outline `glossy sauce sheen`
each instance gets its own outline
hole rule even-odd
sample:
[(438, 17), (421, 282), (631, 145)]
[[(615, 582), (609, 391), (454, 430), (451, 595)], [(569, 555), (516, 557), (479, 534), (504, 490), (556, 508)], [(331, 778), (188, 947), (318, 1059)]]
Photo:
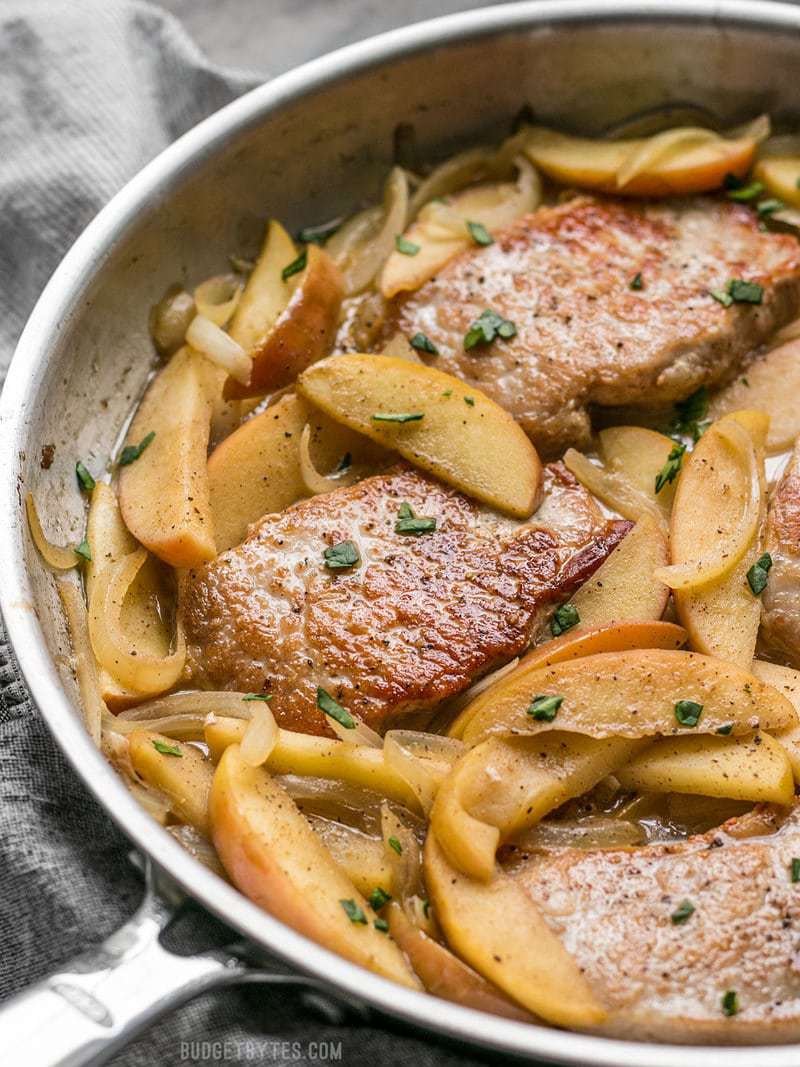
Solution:
[[(383, 730), (405, 713), (429, 710), (525, 649), (544, 609), (564, 600), (589, 577), (630, 528), (630, 523), (605, 520), (590, 498), (560, 464), (547, 471), (543, 526), (536, 519), (524, 526), (481, 507), (433, 479), (405, 466), (294, 505), (282, 513), (265, 516), (243, 544), (187, 575), (182, 592), (182, 610), (193, 669), (192, 684), (273, 695), (271, 706), (281, 725), (315, 734), (329, 731), (316, 702), (317, 685), (374, 728)], [(362, 563), (351, 570), (331, 573), (323, 564), (323, 549), (347, 539), (356, 542)], [(394, 532), (400, 503), (408, 502), (417, 516), (436, 518), (436, 531), (417, 537)]]
[[(546, 457), (560, 454), (567, 446), (587, 447), (590, 437), (589, 405), (668, 405), (687, 396), (701, 385), (723, 382), (762, 341), (800, 312), (800, 251), (795, 237), (759, 231), (756, 215), (746, 207), (717, 199), (699, 199), (641, 206), (621, 201), (580, 197), (556, 207), (545, 207), (494, 235), (494, 244), (462, 252), (417, 292), (394, 299), (383, 325), (385, 336), (423, 332), (440, 352), (425, 361), (480, 388), (513, 414)], [(471, 324), (488, 307), (516, 323), (517, 337), (464, 351), (463, 340)], [(723, 288), (731, 278), (757, 281), (764, 289), (762, 305), (736, 304), (726, 309), (709, 294), (710, 289)], [(630, 284), (637, 272), (642, 274), (642, 289), (633, 291)]]

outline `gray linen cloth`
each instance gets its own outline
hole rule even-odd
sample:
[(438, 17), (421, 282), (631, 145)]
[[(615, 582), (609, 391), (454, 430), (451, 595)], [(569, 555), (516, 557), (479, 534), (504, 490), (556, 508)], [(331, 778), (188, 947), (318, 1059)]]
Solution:
[[(145, 3), (108, 0), (0, 0), (0, 383), (4, 377), (17, 336), (39, 292), (68, 247), (101, 206), (148, 160), (183, 131), (258, 82), (258, 77), (215, 68), (199, 52), (172, 17)], [(141, 880), (128, 858), (128, 844), (80, 783), (49, 736), (27, 694), (0, 625), (0, 999), (7, 998), (86, 947), (106, 937), (132, 914), (142, 894)], [(112, 1062), (129, 1067), (199, 1063), (321, 1062), (310, 1042), (341, 1041), (343, 1064), (415, 1062), (421, 1066), (470, 1062), (422, 1037), (398, 1036), (371, 1024), (333, 1026), (311, 1013), (298, 993), (256, 987), (207, 995), (166, 1018)], [(7, 1048), (0, 1017), (0, 1061), (6, 1067), (25, 1067), (25, 1050)], [(207, 1042), (198, 1050), (186, 1042)]]

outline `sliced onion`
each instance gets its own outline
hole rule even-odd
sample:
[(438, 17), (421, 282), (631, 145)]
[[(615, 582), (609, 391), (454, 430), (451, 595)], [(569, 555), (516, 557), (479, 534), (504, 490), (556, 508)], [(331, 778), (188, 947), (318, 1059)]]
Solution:
[(404, 231), (408, 210), (408, 178), (403, 168), (394, 167), (390, 173), (384, 189), (384, 208), (370, 208), (356, 216), (331, 238), (326, 248), (343, 273), (345, 296), (352, 296), (366, 288), (370, 284), (393, 249), (396, 236)]
[(417, 797), (425, 815), (429, 813), (442, 780), (451, 769), (454, 762), (464, 751), (464, 744), (457, 740), (430, 733), (405, 730), (389, 730), (384, 739), (384, 757), (386, 764), (405, 780)]
[(645, 836), (640, 826), (625, 819), (606, 815), (589, 815), (578, 819), (546, 820), (520, 834), (513, 842), (518, 850), (548, 850), (568, 848), (592, 849), (597, 848), (613, 848), (643, 844)]
[(713, 131), (699, 127), (684, 127), (664, 131), (649, 138), (641, 145), (634, 149), (619, 169), (616, 176), (616, 185), (620, 190), (630, 183), (637, 176), (652, 169), (683, 150), (693, 149), (708, 143), (721, 140), (719, 135)]
[(212, 843), (195, 828), (187, 825), (173, 825), (166, 829), (196, 860), (221, 877), (226, 878), (226, 874)]
[(376, 836), (381, 835), (381, 805), (384, 799), (379, 793), (338, 779), (328, 779), (290, 774), (275, 776), (277, 780), (306, 815), (313, 815), (346, 823), (369, 835)]
[(353, 744), (379, 748), (383, 747), (383, 739), (377, 732), (373, 730), (357, 715), (350, 713), (356, 725), (350, 728), (346, 727), (330, 716), (326, 716), (326, 723), (334, 732), (340, 740)]
[(158, 698), (122, 711), (115, 717), (116, 721), (126, 721), (133, 724), (150, 723), (164, 718), (194, 715), (200, 721), (204, 721), (211, 715), (218, 714), (223, 717), (250, 719), (252, 714), (252, 702), (245, 699), (249, 694), (230, 691), (187, 691)]
[(582, 485), (614, 511), (625, 518), (636, 521), (644, 514), (650, 514), (661, 528), (665, 528), (665, 517), (661, 508), (617, 471), (610, 471), (606, 468), (594, 464), (584, 455), (570, 447), (563, 457), (564, 464), (575, 476)]
[(242, 739), (240, 748), (241, 756), (245, 763), (252, 767), (257, 767), (266, 762), (274, 748), (279, 736), (279, 729), (274, 716), (266, 702), (256, 700), (253, 704), (251, 717)]
[(149, 323), (151, 336), (159, 353), (163, 356), (173, 355), (183, 344), (188, 327), (196, 313), (194, 298), (179, 286), (174, 286), (167, 290), (162, 299), (151, 309)]
[(147, 559), (147, 550), (140, 549), (103, 568), (96, 576), (89, 609), (89, 631), (92, 647), (99, 663), (123, 686), (143, 694), (156, 694), (171, 688), (179, 679), (186, 660), (186, 644), (181, 625), (177, 625), (175, 650), (167, 656), (160, 657), (134, 651), (121, 625), (121, 611), (128, 589)]
[(170, 800), (165, 794), (151, 786), (126, 777), (125, 784), (130, 792), (144, 810), (161, 825), (164, 826), (172, 812), (172, 805)]
[(726, 138), (732, 140), (752, 140), (759, 144), (767, 140), (771, 133), (771, 120), (768, 114), (762, 114), (754, 119), (730, 129), (725, 134)]
[[(187, 713), (154, 718), (147, 720), (147, 728), (175, 739), (186, 741), (203, 741), (205, 728), (209, 720), (209, 716)], [(114, 717), (109, 729), (120, 736), (125, 736), (142, 727), (141, 721), (133, 721), (121, 718), (122, 713)]]
[(479, 695), (516, 668), (519, 663), (519, 657), (516, 657), (508, 663), (483, 677), (449, 703), (447, 711), (451, 713), (461, 709), (471, 702)]
[(79, 558), (73, 548), (57, 545), (47, 539), (42, 529), (32, 493), (27, 493), (25, 500), (27, 516), (32, 539), (40, 555), (49, 566), (58, 571), (65, 571), (73, 568), (78, 564)]
[(468, 150), (450, 158), (435, 168), (429, 176), (423, 180), (416, 190), (409, 204), (409, 216), (414, 219), (424, 205), (435, 199), (449, 195), (462, 189), (466, 186), (487, 178), (492, 174), (496, 153), (488, 148), (477, 148)]
[(66, 617), (75, 660), (75, 668), (84, 720), (86, 728), (96, 745), (100, 747), (103, 725), (114, 721), (102, 698), (98, 680), (95, 660), (90, 641), (86, 608), (79, 588), (70, 582), (60, 580), (57, 584), (58, 591)]
[(739, 423), (731, 421), (717, 423), (715, 429), (734, 452), (740, 462), (747, 485), (747, 492), (741, 517), (737, 527), (730, 537), (719, 541), (714, 552), (707, 557), (654, 569), (654, 578), (672, 588), (685, 590), (702, 586), (729, 573), (742, 558), (754, 540), (760, 516), (761, 496), (761, 483), (756, 453), (751, 437)]
[(302, 479), (306, 488), (311, 495), (325, 494), (339, 487), (343, 484), (341, 479), (334, 476), (324, 476), (317, 471), (310, 454), (311, 426), (306, 422), (301, 435), (299, 453), (300, 468)]
[(201, 283), (194, 291), (194, 300), (198, 315), (205, 317), (220, 327), (225, 326), (235, 312), (242, 294), (243, 286), (240, 278), (233, 274), (229, 273), (214, 276)]
[(236, 380), (245, 385), (249, 383), (252, 370), (252, 360), (238, 343), (210, 319), (198, 314), (192, 321), (186, 333), (186, 342), (195, 350), (226, 371)]

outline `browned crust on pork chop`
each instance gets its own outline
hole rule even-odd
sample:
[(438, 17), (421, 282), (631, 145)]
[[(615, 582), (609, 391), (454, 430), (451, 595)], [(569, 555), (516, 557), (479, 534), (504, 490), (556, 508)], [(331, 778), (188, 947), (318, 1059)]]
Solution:
[[(416, 470), (402, 467), (300, 503), (260, 521), (243, 544), (187, 575), (182, 591), (182, 609), (195, 685), (273, 695), (271, 706), (282, 726), (314, 733), (328, 732), (324, 717), (315, 705), (318, 685), (376, 729), (384, 729), (403, 713), (431, 709), (525, 649), (542, 608), (566, 598), (593, 572), (629, 529), (631, 524), (605, 521), (588, 495), (560, 465), (546, 473), (546, 490), (564, 505), (564, 523), (551, 528), (533, 524), (521, 526), (482, 507)], [(331, 573), (323, 565), (323, 549), (349, 538), (358, 545), (362, 563), (351, 571)], [(417, 516), (436, 518), (436, 532), (417, 537), (394, 532), (400, 502), (408, 502)]]
[[(517, 859), (514, 873), (577, 962), (611, 1016), (598, 1032), (622, 1038), (690, 1043), (736, 1043), (787, 1042), (800, 1039), (800, 885), (791, 882), (791, 859), (800, 856), (800, 809), (796, 806), (787, 817), (787, 809), (772, 808), (754, 812), (715, 830), (676, 844), (589, 851), (571, 849)], [(727, 1018), (722, 1009), (722, 998), (729, 989), (737, 992), (738, 1014)], [(686, 899), (696, 909), (684, 923), (673, 923), (670, 917)]]
[[(381, 337), (423, 332), (440, 352), (425, 361), (480, 388), (513, 414), (546, 457), (561, 454), (570, 444), (585, 448), (590, 438), (589, 405), (669, 405), (704, 385), (718, 384), (730, 376), (751, 351), (800, 310), (800, 246), (793, 236), (762, 232), (754, 212), (740, 205), (712, 198), (640, 205), (608, 198), (580, 197), (555, 207), (545, 207), (495, 234), (492, 246), (465, 250), (416, 292), (397, 297), (388, 307)], [(516, 323), (517, 337), (464, 351), (463, 340), (473, 321), (488, 307)], [(726, 309), (709, 294), (711, 289), (723, 289), (731, 278), (755, 281), (764, 288), (761, 305), (738, 303)], [(636, 274), (642, 275), (642, 289), (630, 288)], [(378, 321), (370, 304), (369, 322)]]

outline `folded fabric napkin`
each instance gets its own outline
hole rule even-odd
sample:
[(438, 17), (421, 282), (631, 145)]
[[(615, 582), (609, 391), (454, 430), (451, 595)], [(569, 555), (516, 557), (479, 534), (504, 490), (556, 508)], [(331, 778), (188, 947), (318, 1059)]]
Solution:
[[(4, 378), (16, 339), (42, 287), (73, 240), (123, 183), (172, 139), (261, 80), (257, 75), (217, 69), (204, 58), (174, 19), (149, 4), (119, 0), (0, 0), (0, 361), (0, 384)], [(76, 777), (50, 737), (27, 694), (0, 625), (0, 1000), (9, 997), (92, 943), (105, 938), (132, 914), (143, 892), (140, 877), (128, 858), (128, 843)], [(211, 994), (168, 1016), (112, 1062), (117, 1065), (159, 1067), (190, 1063), (334, 1062), (432, 1065), (471, 1062), (433, 1044), (428, 1037), (402, 1037), (368, 1025), (333, 1026), (320, 1021), (298, 993), (258, 987)], [(7, 1067), (24, 1066), (25, 1050), (10, 1050), (4, 1040), (0, 1014), (0, 1051)]]

